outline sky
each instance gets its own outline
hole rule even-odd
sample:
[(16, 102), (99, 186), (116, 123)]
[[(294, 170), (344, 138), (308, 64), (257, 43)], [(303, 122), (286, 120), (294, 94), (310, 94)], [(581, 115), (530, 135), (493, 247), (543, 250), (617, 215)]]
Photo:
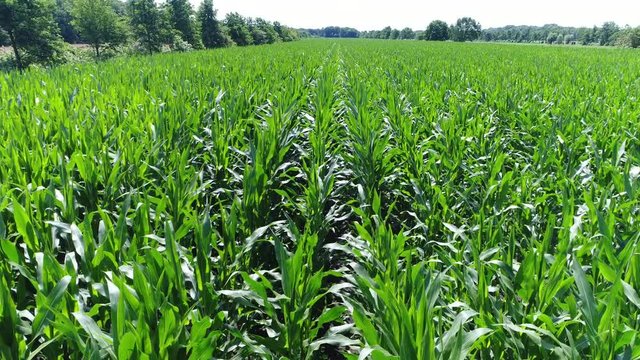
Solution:
[[(218, 11), (218, 18), (222, 18), (229, 12), (238, 12), (244, 16), (261, 17), (271, 21), (277, 21), (295, 28), (321, 28), (327, 26), (349, 26), (361, 30), (374, 30), (389, 26), (396, 28), (410, 27), (416, 30), (425, 28), (431, 20), (439, 19), (453, 24), (460, 17), (469, 16), (479, 21), (483, 28), (495, 27), (507, 25), (540, 25), (555, 23), (564, 26), (591, 26), (600, 25), (606, 21), (614, 21), (620, 25), (640, 26), (640, 0), (498, 0), (393, 0), (389, 1), (377, 0), (317, 0), (313, 1), (301, 0), (214, 0), (214, 6)], [(190, 0), (196, 7), (201, 0)]]

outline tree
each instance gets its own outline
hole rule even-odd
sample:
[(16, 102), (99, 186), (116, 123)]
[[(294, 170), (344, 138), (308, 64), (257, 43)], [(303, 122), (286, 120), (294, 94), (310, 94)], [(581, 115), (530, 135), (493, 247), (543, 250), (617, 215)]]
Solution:
[(612, 45), (613, 39), (614, 41), (614, 36), (620, 29), (615, 22), (605, 22), (600, 29), (599, 34), (599, 41), (601, 46), (608, 45)]
[(629, 27), (625, 27), (625, 28), (621, 30), (616, 34), (614, 44), (617, 46), (623, 47), (636, 48), (640, 47), (640, 27), (634, 28)]
[(124, 18), (126, 19), (127, 13), (127, 6), (126, 2), (123, 1), (125, 0), (109, 0), (111, 1), (111, 5), (114, 11), (119, 17)]
[(154, 0), (130, 0), (129, 7), (129, 13), (132, 29), (140, 44), (143, 49), (150, 54), (160, 51), (162, 44), (162, 35), (160, 25), (160, 14), (159, 10), (156, 6)]
[(233, 12), (228, 14), (225, 19), (225, 25), (229, 32), (231, 39), (239, 46), (245, 46), (253, 44), (252, 34), (250, 32), (247, 20), (238, 13)]
[(395, 40), (400, 38), (400, 31), (397, 29), (393, 29), (390, 34), (388, 39)]
[(482, 31), (481, 26), (477, 21), (469, 17), (464, 17), (457, 20), (456, 24), (453, 29), (453, 39), (460, 42), (477, 40), (480, 36)]
[(592, 29), (590, 37), (592, 42), (594, 43), (598, 41), (598, 37), (599, 29), (595, 25)]
[(258, 27), (253, 19), (249, 18), (248, 17), (247, 22), (248, 28), (250, 33), (253, 40), (253, 44), (256, 45), (262, 45), (267, 43), (267, 35), (263, 30)]
[(590, 31), (587, 30), (582, 32), (579, 38), (582, 45), (587, 45), (593, 42), (594, 40), (592, 36)]
[(185, 42), (180, 32), (174, 28), (172, 20), (172, 14), (170, 4), (165, 2), (158, 6), (158, 14), (159, 40), (161, 44), (169, 44), (173, 47), (177, 41), (179, 42), (187, 44), (191, 46), (190, 44)]
[(435, 20), (430, 23), (425, 32), (424, 36), (425, 40), (434, 41), (445, 41), (449, 39), (449, 32), (447, 23), (443, 21), (439, 20)]
[(384, 28), (379, 32), (378, 38), (383, 39), (390, 39), (391, 35), (392, 29), (390, 26), (388, 26)]
[(273, 26), (280, 39), (285, 42), (289, 42), (294, 40), (298, 38), (298, 34), (295, 30), (287, 28), (288, 27), (284, 26), (278, 22), (274, 22)]
[(353, 28), (347, 27), (343, 27), (339, 29), (339, 37), (342, 38), (358, 38), (359, 36), (359, 31)]
[(227, 46), (227, 40), (219, 22), (216, 18), (216, 10), (214, 10), (212, 0), (204, 0), (201, 4), (197, 15), (201, 30), (200, 29), (203, 45), (207, 48), (215, 48)]
[(409, 39), (414, 39), (415, 37), (415, 33), (411, 28), (407, 27), (403, 29), (402, 30), (400, 33), (400, 39), (408, 40)]
[(55, 10), (54, 14), (54, 18), (60, 30), (61, 35), (64, 41), (68, 43), (77, 43), (79, 40), (79, 34), (74, 28), (72, 24), (71, 5), (70, 0), (56, 0)]
[(575, 42), (575, 38), (574, 34), (566, 34), (564, 37), (564, 44), (573, 44)]
[(261, 18), (253, 19), (249, 18), (247, 20), (249, 31), (253, 39), (253, 44), (256, 45), (271, 44), (281, 40), (273, 25), (269, 22)]
[(563, 42), (575, 43), (580, 42), (584, 44), (588, 44), (592, 42), (591, 29), (586, 27), (564, 27), (554, 24), (547, 24), (543, 26), (516, 26), (510, 25), (498, 28), (492, 28), (482, 31), (483, 40), (490, 41), (525, 42), (533, 42), (542, 43), (546, 42), (550, 44), (557, 42), (558, 34), (564, 34)]
[(72, 23), (79, 31), (83, 39), (89, 43), (95, 51), (97, 59), (100, 57), (100, 50), (104, 45), (115, 46), (126, 42), (126, 28), (123, 19), (118, 16), (115, 11), (112, 0), (74, 0), (72, 11), (73, 19)]
[(13, 50), (17, 67), (22, 70), (31, 63), (52, 63), (61, 55), (63, 44), (57, 25), (53, 17), (54, 3), (48, 0), (0, 0), (0, 28), (6, 32), (10, 44)]
[(171, 17), (172, 27), (179, 32), (180, 37), (194, 47), (199, 48), (201, 44), (197, 39), (195, 27), (192, 21), (191, 17), (193, 10), (187, 0), (168, 0), (167, 4)]
[(264, 43), (271, 44), (276, 42), (280, 40), (280, 38), (274, 27), (274, 25), (267, 21), (261, 18), (257, 18), (253, 23), (254, 26), (264, 34)]
[(359, 31), (353, 28), (345, 27), (330, 26), (322, 29), (316, 30), (310, 30), (311, 34), (322, 37), (331, 38), (356, 38), (360, 36)]
[(369, 38), (369, 39), (373, 38), (377, 38), (377, 35), (378, 31), (377, 31), (371, 30), (373, 31), (365, 31), (359, 34), (359, 37), (364, 38)]
[(328, 38), (339, 38), (341, 35), (341, 29), (338, 27), (333, 26), (329, 26), (322, 29), (322, 34), (321, 36)]

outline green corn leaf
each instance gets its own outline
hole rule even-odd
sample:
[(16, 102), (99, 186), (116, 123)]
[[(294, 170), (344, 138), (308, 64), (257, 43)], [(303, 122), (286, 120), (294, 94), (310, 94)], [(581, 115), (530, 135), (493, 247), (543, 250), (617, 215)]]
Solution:
[(358, 309), (354, 309), (353, 314), (354, 320), (356, 325), (361, 332), (364, 339), (369, 346), (374, 346), (379, 344), (378, 332), (375, 328), (373, 323)]
[(73, 315), (78, 322), (82, 328), (90, 337), (102, 351), (106, 351), (114, 357), (116, 356), (113, 352), (113, 339), (101, 330), (93, 319), (85, 314), (81, 312), (74, 312)]
[(136, 352), (136, 336), (131, 332), (126, 332), (119, 340), (118, 355), (118, 359), (125, 359), (132, 358)]
[(572, 267), (573, 269), (573, 273), (582, 304), (582, 311), (587, 321), (587, 325), (593, 332), (597, 331), (599, 324), (599, 316), (596, 305), (591, 286), (589, 283), (583, 270), (577, 259), (574, 259)]
[(46, 298), (43, 308), (38, 309), (37, 315), (36, 315), (32, 325), (32, 333), (34, 338), (40, 335), (53, 319), (53, 309), (56, 308), (63, 298), (67, 288), (72, 280), (71, 276), (66, 275), (62, 278), (51, 291)]
[(17, 229), (19, 233), (23, 238), (29, 249), (34, 252), (38, 251), (38, 245), (35, 232), (33, 226), (27, 213), (25, 209), (18, 202), (14, 200), (13, 203), (14, 217), (16, 224)]
[(9, 261), (15, 263), (13, 264), (18, 264), (20, 263), (20, 259), (18, 251), (15, 245), (11, 242), (7, 240), (0, 240), (0, 250), (4, 257)]
[(621, 281), (622, 285), (624, 292), (624, 293), (629, 301), (634, 305), (639, 308), (640, 308), (640, 297), (637, 292), (631, 285), (626, 282), (622, 280)]

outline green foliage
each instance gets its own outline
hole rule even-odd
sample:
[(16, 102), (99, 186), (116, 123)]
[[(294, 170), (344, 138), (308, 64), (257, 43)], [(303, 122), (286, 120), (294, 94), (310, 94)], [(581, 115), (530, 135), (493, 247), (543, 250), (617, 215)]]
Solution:
[(229, 34), (230, 38), (235, 44), (239, 46), (243, 46), (252, 45), (254, 41), (249, 27), (248, 20), (239, 14), (234, 12), (227, 14), (224, 22)]
[(190, 4), (187, 0), (167, 0), (167, 8), (170, 15), (170, 20), (172, 28), (176, 30), (181, 38), (195, 48), (201, 48), (202, 44), (196, 31), (196, 27), (191, 18), (193, 10)]
[(390, 26), (386, 26), (388, 27), (383, 28), (378, 34), (377, 38), (382, 39), (390, 39), (391, 37), (392, 29)]
[(406, 27), (401, 31), (400, 35), (400, 39), (409, 40), (415, 39), (415, 33), (411, 28), (407, 27)]
[(640, 357), (640, 260), (638, 256), (640, 200), (640, 105), (638, 101), (640, 62), (635, 52), (624, 49), (364, 40), (311, 40), (261, 47), (227, 48), (208, 51), (113, 59), (109, 61), (8, 73), (0, 78), (0, 300), (0, 358), (7, 359), (453, 359), (632, 359)]
[[(566, 36), (573, 37), (572, 41), (585, 45), (589, 45), (593, 43), (597, 42), (597, 28), (577, 27), (571, 27), (561, 26), (554, 24), (547, 24), (542, 26), (508, 26), (497, 28), (491, 28), (483, 31), (483, 40), (490, 41), (509, 42), (524, 43), (528, 42), (532, 43), (552, 43), (556, 41), (558, 34), (563, 34)], [(554, 39), (548, 42), (547, 39)]]
[(2, 44), (2, 46), (10, 45), (9, 40), (10, 40), (8, 35), (4, 30), (0, 28), (0, 44)]
[(626, 28), (615, 34), (615, 45), (620, 47), (635, 48), (640, 47), (640, 27), (635, 28)]
[(129, 0), (128, 9), (129, 7), (129, 16), (133, 33), (140, 45), (142, 49), (150, 54), (161, 50), (163, 37), (161, 31), (161, 14), (154, 1), (155, 0)]
[(55, 4), (49, 0), (0, 0), (0, 28), (6, 33), (13, 51), (17, 67), (22, 70), (33, 63), (52, 64), (61, 60), (63, 44), (59, 34), (59, 30), (52, 14)]
[(100, 51), (101, 47), (106, 46), (112, 47), (123, 44), (127, 39), (127, 30), (124, 19), (117, 15), (112, 5), (112, 0), (74, 0), (72, 11), (73, 19), (72, 23), (79, 32), (83, 39), (89, 43), (95, 50), (96, 59), (100, 57)]
[(212, 0), (204, 0), (201, 4), (197, 15), (200, 26), (200, 31), (202, 39), (202, 42), (205, 48), (213, 48), (224, 47), (228, 45), (228, 39), (224, 33), (220, 23), (216, 18), (216, 12), (214, 9)]
[(333, 26), (329, 26), (321, 29), (304, 29), (303, 32), (309, 34), (310, 36), (332, 38), (356, 38), (361, 35), (358, 30), (354, 29), (354, 28)]
[(605, 45), (612, 45), (614, 40), (614, 36), (620, 29), (616, 23), (612, 22), (605, 22), (599, 30), (598, 33), (598, 37), (600, 45), (604, 46)]
[(273, 27), (278, 36), (281, 41), (288, 42), (293, 41), (298, 39), (299, 37), (298, 31), (295, 30), (282, 25), (282, 24), (277, 21), (273, 23)]
[(468, 17), (464, 17), (457, 20), (455, 25), (452, 28), (451, 38), (455, 41), (461, 42), (477, 40), (480, 36), (482, 31), (481, 26), (477, 21)]
[(430, 23), (425, 32), (424, 37), (425, 40), (434, 41), (445, 41), (449, 39), (449, 29), (447, 23), (443, 21), (439, 20), (435, 20)]
[(565, 34), (563, 38), (563, 43), (566, 44), (571, 44), (575, 42), (575, 38), (574, 38), (573, 34)]
[(249, 19), (249, 29), (252, 35), (253, 41), (255, 45), (271, 44), (280, 41), (280, 37), (271, 23), (261, 18), (258, 18), (254, 20)]
[(55, 10), (54, 15), (55, 20), (60, 30), (61, 35), (64, 41), (72, 44), (77, 43), (80, 39), (79, 35), (76, 29), (73, 28), (72, 22), (73, 18), (71, 13), (72, 5), (72, 0), (56, 0)]

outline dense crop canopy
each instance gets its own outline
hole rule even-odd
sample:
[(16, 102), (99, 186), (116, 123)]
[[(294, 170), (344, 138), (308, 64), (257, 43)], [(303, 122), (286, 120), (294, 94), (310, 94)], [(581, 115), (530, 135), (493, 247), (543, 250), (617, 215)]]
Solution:
[(0, 358), (95, 359), (263, 358), (268, 359), (360, 359), (560, 358), (623, 359), (640, 358), (640, 259), (638, 252), (640, 209), (640, 59), (636, 52), (606, 49), (447, 43), (309, 40), (290, 44), (122, 59), (96, 64), (0, 75)]

